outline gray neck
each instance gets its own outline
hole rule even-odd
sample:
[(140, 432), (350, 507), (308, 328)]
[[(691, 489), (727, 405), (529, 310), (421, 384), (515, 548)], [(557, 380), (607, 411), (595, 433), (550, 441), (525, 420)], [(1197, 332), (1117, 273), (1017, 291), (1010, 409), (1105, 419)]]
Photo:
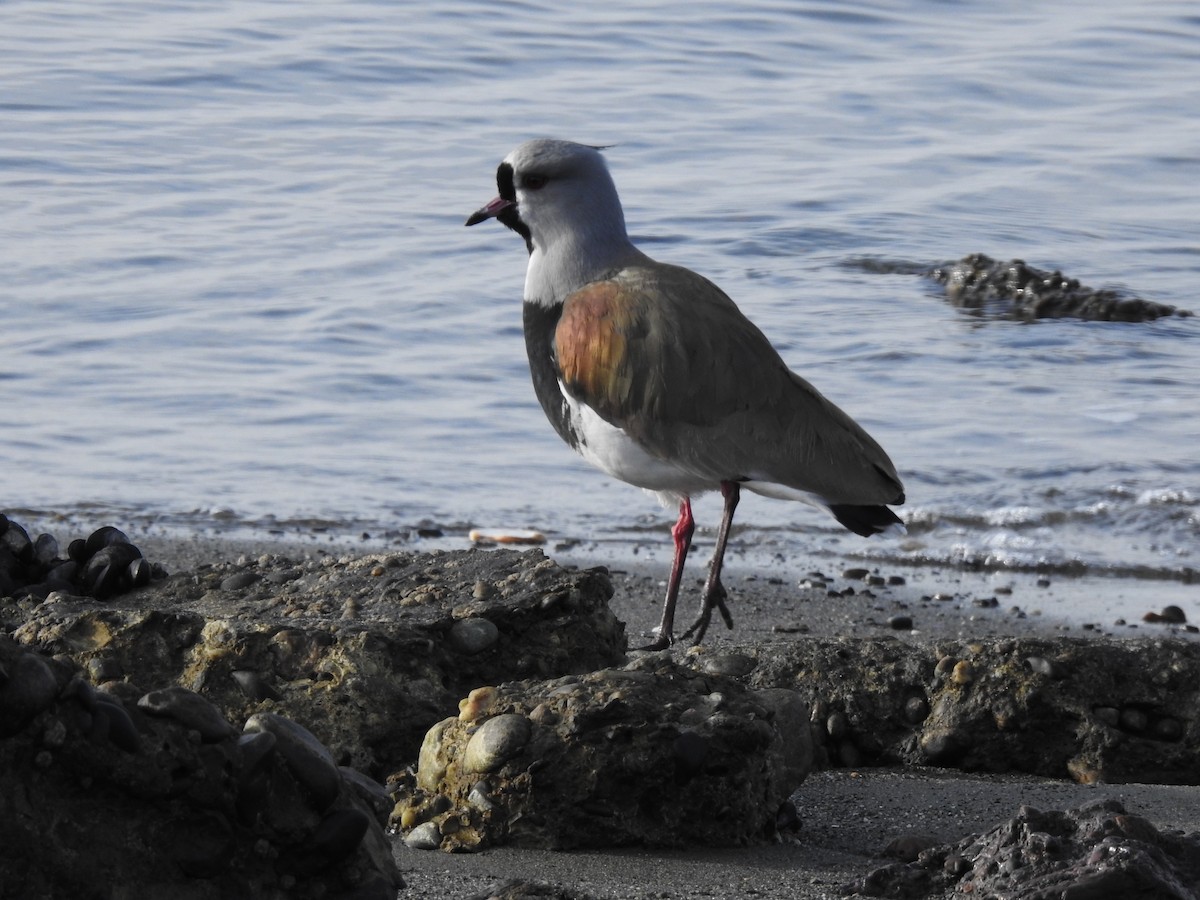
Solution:
[(624, 267), (649, 260), (630, 241), (623, 229), (604, 232), (576, 233), (545, 244), (535, 238), (528, 265), (524, 293), (524, 301), (547, 307), (562, 303), (567, 296), (590, 283), (608, 278)]

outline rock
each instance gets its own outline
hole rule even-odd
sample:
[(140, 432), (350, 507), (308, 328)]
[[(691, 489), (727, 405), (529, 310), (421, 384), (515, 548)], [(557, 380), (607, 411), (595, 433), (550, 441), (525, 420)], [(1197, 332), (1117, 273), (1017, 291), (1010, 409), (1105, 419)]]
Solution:
[(960, 260), (933, 268), (924, 274), (945, 285), (947, 298), (957, 306), (976, 311), (991, 311), (1015, 319), (1061, 318), (1068, 317), (1095, 320), (1136, 322), (1149, 321), (1165, 316), (1190, 316), (1190, 312), (1169, 305), (1141, 299), (1116, 290), (1092, 289), (1055, 271), (1051, 272), (1030, 266), (1021, 260), (996, 261), (983, 254), (972, 254)]
[(341, 778), (336, 763), (326, 747), (310, 732), (302, 726), (274, 713), (257, 713), (248, 719), (244, 728), (245, 733), (267, 733), (276, 737), (276, 750), (286, 760), (288, 767), (295, 779), (309, 791), (318, 810), (323, 812), (328, 809), (341, 791)]
[(196, 716), (205, 729), (214, 712), (197, 694), (178, 688), (147, 692), (153, 700), (142, 707), (88, 685), (79, 670), (60, 660), (47, 660), (0, 635), (0, 670), (9, 675), (0, 692), (37, 683), (36, 704), (22, 706), (21, 725), (6, 728), (0, 747), (0, 884), (19, 888), (20, 896), (94, 896), (99, 888), (105, 896), (208, 897), (283, 896), (302, 880), (305, 896), (343, 900), (392, 897), (403, 884), (388, 845), (379, 808), (363, 801), (357, 790), (339, 790), (324, 811), (300, 791), (285, 754), (273, 751), (278, 739), (265, 731), (239, 737), (230, 726), (207, 730), (207, 739), (197, 740)]
[(430, 821), (421, 824), (412, 829), (404, 838), (405, 845), (411, 849), (420, 850), (436, 850), (440, 848), (442, 835), (437, 823)]
[[(338, 760), (379, 778), (414, 760), (426, 730), (453, 711), (458, 701), (478, 686), (524, 678), (548, 678), (617, 664), (624, 660), (625, 630), (607, 606), (613, 587), (603, 571), (568, 572), (547, 559), (541, 551), (474, 551), (376, 554), (361, 557), (296, 559), (268, 556), (176, 574), (143, 593), (110, 597), (102, 606), (76, 597), (33, 606), (14, 630), (18, 641), (68, 655), (83, 666), (96, 659), (132, 683), (186, 686), (217, 707), (227, 720), (240, 722), (263, 710), (311, 725)], [(252, 584), (253, 602), (228, 585)], [(348, 601), (357, 608), (353, 619), (342, 618)], [(479, 600), (476, 587), (481, 583), (491, 586)]]
[(526, 716), (517, 714), (503, 714), (487, 720), (468, 740), (462, 761), (464, 773), (486, 773), (494, 771), (515, 755), (521, 752), (528, 743), (531, 735), (531, 722)]
[(813, 708), (824, 707), (836, 727), (816, 729), (816, 765), (829, 765), (842, 759), (843, 741), (849, 736), (860, 755), (860, 764), (899, 764), (957, 766), (970, 771), (1017, 772), (1082, 781), (1200, 783), (1200, 716), (1200, 645), (1188, 641), (1136, 640), (1113, 642), (1064, 638), (1008, 638), (971, 641), (940, 641), (933, 647), (911, 644), (892, 638), (804, 640), (761, 657), (747, 681), (755, 687), (784, 687), (796, 690)]
[(1193, 897), (1200, 880), (1200, 835), (1164, 834), (1145, 818), (1127, 814), (1118, 800), (1106, 800), (1074, 810), (1044, 812), (1025, 806), (1014, 818), (981, 835), (968, 836), (954, 844), (923, 848), (907, 862), (884, 866), (845, 888), (845, 894), (885, 897), (919, 897), (932, 896), (1003, 897), (1009, 900), (1037, 900), (1054, 897), (1082, 900), (1123, 897)]
[(446, 718), (427, 734), (415, 779), (400, 782), (393, 822), (423, 847), (431, 841), (435, 822), (443, 850), (468, 850), (501, 844), (559, 848), (631, 844), (676, 845), (687, 843), (725, 844), (768, 839), (774, 835), (777, 811), (809, 771), (812, 759), (807, 707), (792, 690), (751, 691), (734, 680), (681, 666), (665, 654), (650, 654), (627, 666), (542, 682), (507, 682), (497, 686), (485, 721)]
[[(480, 653), (494, 646), (499, 638), (499, 630), (496, 625), (486, 618), (472, 617), (455, 622), (450, 631), (450, 641), (460, 652), (470, 655)], [(485, 599), (491, 594), (484, 594)]]
[(138, 702), (139, 708), (153, 715), (171, 717), (185, 726), (198, 732), (203, 741), (216, 742), (225, 739), (234, 733), (234, 729), (215, 706), (197, 693), (178, 686), (148, 692)]

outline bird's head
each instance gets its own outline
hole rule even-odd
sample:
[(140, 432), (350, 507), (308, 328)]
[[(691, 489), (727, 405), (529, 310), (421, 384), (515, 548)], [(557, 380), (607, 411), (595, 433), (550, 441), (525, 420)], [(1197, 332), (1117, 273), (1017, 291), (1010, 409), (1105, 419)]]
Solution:
[(497, 170), (498, 196), (470, 216), (464, 224), (471, 226), (493, 217), (523, 237), (531, 254), (536, 248), (545, 252), (559, 240), (566, 239), (577, 245), (601, 245), (616, 240), (627, 245), (623, 213), (615, 187), (599, 148), (561, 140), (537, 139), (522, 143), (501, 162)]

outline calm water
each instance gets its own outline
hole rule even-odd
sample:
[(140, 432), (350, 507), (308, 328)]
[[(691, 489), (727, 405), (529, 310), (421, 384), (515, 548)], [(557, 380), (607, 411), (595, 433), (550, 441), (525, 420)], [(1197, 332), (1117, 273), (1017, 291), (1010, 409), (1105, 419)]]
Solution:
[[(934, 263), (976, 251), (1060, 269), (1094, 286), (1124, 286), (1147, 298), (1200, 310), (1200, 19), (1193, 4), (1057, 3), (1035, 12), (982, 3), (620, 3), (576, 11), (553, 4), (110, 3), (4, 3), (0, 33), (0, 398), (0, 505), (20, 518), (65, 511), (83, 525), (153, 523), (182, 528), (284, 528), (318, 520), (336, 531), (400, 531), (429, 520), (458, 542), (469, 525), (536, 526), (559, 538), (625, 545), (663, 539), (670, 514), (639, 492), (592, 471), (555, 438), (531, 394), (519, 325), (524, 248), (502, 227), (463, 229), (463, 218), (494, 194), (494, 165), (518, 141), (544, 134), (615, 146), (608, 153), (634, 235), (653, 256), (695, 268), (720, 283), (769, 334), (791, 364), (866, 425), (891, 453), (908, 485), (909, 540), (861, 543), (809, 508), (748, 497), (740, 512), (739, 544), (775, 552), (1010, 567), (1042, 564), (1180, 583), (1196, 565), (1200, 486), (1200, 317), (1136, 324), (986, 322), (951, 309), (934, 287), (912, 277), (871, 274), (851, 264), (866, 257)], [(712, 525), (719, 506), (710, 497), (697, 510)]]

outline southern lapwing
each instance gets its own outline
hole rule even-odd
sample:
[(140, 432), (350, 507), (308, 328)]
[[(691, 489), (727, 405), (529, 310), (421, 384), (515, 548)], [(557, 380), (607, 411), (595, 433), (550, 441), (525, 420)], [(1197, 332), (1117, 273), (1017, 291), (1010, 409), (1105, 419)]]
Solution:
[(493, 217), (524, 238), (529, 254), (522, 307), (526, 345), (536, 395), (558, 434), (588, 461), (617, 478), (657, 494), (664, 503), (678, 504), (679, 516), (672, 530), (675, 552), (654, 649), (672, 644), (675, 606), (694, 527), (690, 497), (719, 488), (724, 508), (698, 617), (683, 636), (702, 640), (715, 608), (732, 628), (720, 575), (732, 520), (742, 487), (768, 497), (804, 501), (828, 510), (846, 528), (862, 536), (904, 528), (888, 505), (904, 503), (904, 489), (886, 452), (855, 421), (787, 367), (765, 336), (716, 285), (690, 270), (652, 260), (630, 242), (617, 192), (599, 149), (560, 140), (539, 139), (520, 144), (497, 168), (499, 196), (469, 217), (468, 227)]

